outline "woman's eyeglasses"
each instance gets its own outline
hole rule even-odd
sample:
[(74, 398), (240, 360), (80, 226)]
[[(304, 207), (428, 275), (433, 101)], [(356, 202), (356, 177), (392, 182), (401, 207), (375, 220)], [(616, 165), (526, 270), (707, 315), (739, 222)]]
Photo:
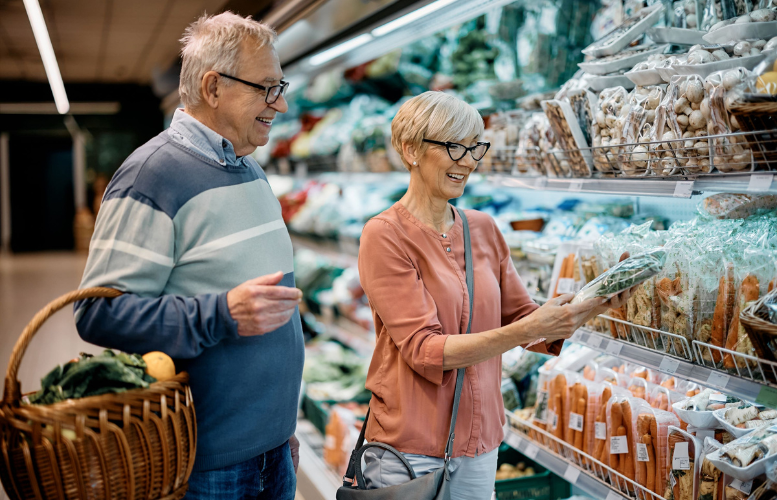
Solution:
[(249, 82), (223, 73), (217, 73), (221, 76), (241, 83), (246, 85), (266, 92), (265, 101), (268, 104), (274, 104), (280, 96), (285, 95), (289, 85), (288, 82), (281, 81), (279, 85), (267, 87), (262, 85)]
[(423, 142), (429, 143), (446, 147), (449, 157), (454, 161), (460, 161), (466, 154), (469, 151), (472, 157), (475, 161), (479, 161), (484, 157), (490, 146), (490, 143), (486, 142), (479, 142), (471, 147), (467, 147), (461, 144), (452, 142), (443, 142), (423, 139)]

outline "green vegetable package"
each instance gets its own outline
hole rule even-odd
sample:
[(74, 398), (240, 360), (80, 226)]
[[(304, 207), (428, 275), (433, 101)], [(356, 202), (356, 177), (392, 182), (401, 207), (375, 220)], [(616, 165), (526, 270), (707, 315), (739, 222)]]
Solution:
[(665, 263), (666, 255), (663, 250), (657, 249), (645, 253), (633, 256), (617, 264), (589, 283), (578, 292), (571, 303), (579, 303), (591, 298), (610, 296), (621, 292), (641, 283), (660, 272)]

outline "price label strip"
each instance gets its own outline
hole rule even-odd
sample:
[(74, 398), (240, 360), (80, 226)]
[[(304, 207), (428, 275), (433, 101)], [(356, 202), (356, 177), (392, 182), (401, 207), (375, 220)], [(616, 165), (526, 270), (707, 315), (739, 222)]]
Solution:
[(670, 374), (670, 375), (674, 375), (679, 367), (680, 363), (679, 360), (674, 359), (669, 356), (663, 356), (662, 361), (659, 366), (659, 371)]
[(610, 491), (607, 495), (605, 500), (624, 500), (624, 497), (614, 492)]
[(524, 452), (524, 455), (533, 460), (537, 457), (539, 450), (539, 448), (532, 444), (529, 444)]
[(580, 470), (570, 464), (568, 465), (563, 477), (571, 484), (575, 484), (580, 474)]
[(728, 375), (714, 371), (712, 371), (707, 378), (706, 385), (721, 389), (725, 389), (730, 379)]
[(582, 189), (583, 185), (583, 181), (581, 180), (572, 180), (570, 182), (568, 190), (571, 192), (580, 192)]
[(602, 339), (599, 335), (594, 334), (590, 334), (590, 337), (588, 343), (589, 346), (595, 349), (599, 349), (601, 347)]
[(676, 183), (675, 188), (673, 195), (674, 197), (683, 198), (689, 198), (692, 196), (693, 192), (694, 181), (680, 181)]
[(508, 431), (505, 441), (509, 446), (516, 450), (520, 450), (519, 449), (522, 439), (513, 432)]
[(766, 192), (770, 190), (773, 180), (773, 174), (751, 174), (747, 190), (749, 192)]
[(688, 451), (688, 442), (681, 442), (676, 444), (672, 460), (672, 469), (681, 470), (690, 470), (690, 463)]
[(621, 352), (623, 346), (620, 342), (610, 341), (607, 346), (606, 348), (606, 352), (614, 356), (618, 356)]

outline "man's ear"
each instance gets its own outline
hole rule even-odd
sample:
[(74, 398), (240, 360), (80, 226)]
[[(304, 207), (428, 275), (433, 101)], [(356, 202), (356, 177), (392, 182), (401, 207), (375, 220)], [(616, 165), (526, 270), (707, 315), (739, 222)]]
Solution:
[(219, 85), (219, 79), (220, 77), (216, 71), (208, 71), (203, 77), (201, 83), (201, 92), (203, 100), (207, 105), (214, 109), (218, 108), (218, 105), (221, 89)]
[(414, 161), (417, 165), (419, 159), (417, 155), (417, 150), (413, 144), (407, 143), (402, 143), (403, 156), (405, 160), (409, 165), (414, 166)]

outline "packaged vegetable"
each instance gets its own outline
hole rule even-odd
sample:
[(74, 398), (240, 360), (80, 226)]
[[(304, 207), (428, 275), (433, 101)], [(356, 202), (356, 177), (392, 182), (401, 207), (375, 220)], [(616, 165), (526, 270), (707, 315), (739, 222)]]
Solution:
[(707, 436), (704, 440), (702, 455), (702, 462), (699, 473), (697, 500), (722, 500), (723, 492), (722, 472), (713, 465), (706, 457), (708, 454), (713, 452), (722, 447), (721, 443)]
[(658, 273), (663, 268), (666, 253), (662, 250), (657, 249), (652, 251), (630, 257), (617, 264), (588, 284), (575, 296), (572, 303), (579, 303), (591, 298), (610, 296), (621, 292), (641, 283)]
[(669, 426), (679, 426), (679, 421), (675, 415), (670, 412), (659, 410), (640, 404), (639, 408), (633, 412), (634, 420), (633, 424), (635, 448), (636, 482), (657, 495), (662, 495), (664, 491), (664, 485), (668, 476), (666, 449), (665, 443), (667, 439)]
[[(605, 464), (609, 464), (609, 457), (605, 455), (608, 437), (607, 414), (607, 409), (608, 403), (612, 397), (625, 397), (629, 394), (625, 389), (609, 382), (603, 382), (598, 384), (589, 393), (589, 403), (586, 417), (588, 421), (594, 423), (586, 428), (586, 435), (584, 439), (586, 443), (584, 451), (595, 459)], [(597, 473), (601, 472), (597, 467), (591, 467)]]
[[(614, 396), (607, 404), (607, 419), (609, 438), (609, 467), (632, 481), (636, 480), (636, 472), (637, 462), (636, 457), (635, 426), (637, 422), (635, 416), (644, 411), (650, 411), (650, 407), (645, 400), (639, 398)], [(619, 485), (624, 492), (631, 490), (623, 481), (619, 481), (616, 477), (610, 477), (611, 484)]]
[(520, 174), (533, 173), (541, 175), (546, 175), (546, 167), (541, 158), (541, 142), (543, 138), (543, 132), (550, 128), (544, 113), (534, 113), (528, 119), (519, 133), (518, 145), (516, 149), (515, 158), (515, 168)]
[(602, 91), (599, 96), (598, 107), (595, 114), (595, 123), (592, 128), (594, 152), (594, 165), (597, 170), (606, 173), (618, 171), (617, 163), (619, 148), (623, 141), (622, 135), (625, 118), (630, 109), (627, 105), (628, 93), (623, 87), (614, 87)]
[(677, 403), (673, 405), (675, 411), (683, 421), (698, 428), (714, 428), (717, 424), (717, 420), (713, 413), (716, 410), (727, 407), (727, 405), (737, 406), (742, 402), (737, 398), (733, 397), (712, 389), (704, 389), (699, 394)]
[(701, 201), (698, 206), (698, 209), (701, 214), (718, 219), (734, 219), (747, 218), (761, 210), (772, 210), (777, 208), (777, 195), (759, 195), (728, 193), (719, 193), (710, 196)]
[(777, 427), (770, 426), (758, 429), (725, 445), (719, 450), (708, 455), (708, 459), (717, 467), (729, 476), (746, 481), (764, 473), (777, 457)]
[(746, 402), (742, 402), (736, 406), (730, 406), (715, 411), (714, 415), (724, 428), (736, 437), (741, 437), (751, 432), (752, 430), (771, 425), (777, 425), (777, 410), (756, 406)]
[(701, 446), (696, 438), (676, 427), (670, 426), (668, 430), (668, 451), (667, 462), (670, 472), (665, 487), (664, 499), (669, 500), (691, 500), (697, 497), (699, 460), (701, 452)]

